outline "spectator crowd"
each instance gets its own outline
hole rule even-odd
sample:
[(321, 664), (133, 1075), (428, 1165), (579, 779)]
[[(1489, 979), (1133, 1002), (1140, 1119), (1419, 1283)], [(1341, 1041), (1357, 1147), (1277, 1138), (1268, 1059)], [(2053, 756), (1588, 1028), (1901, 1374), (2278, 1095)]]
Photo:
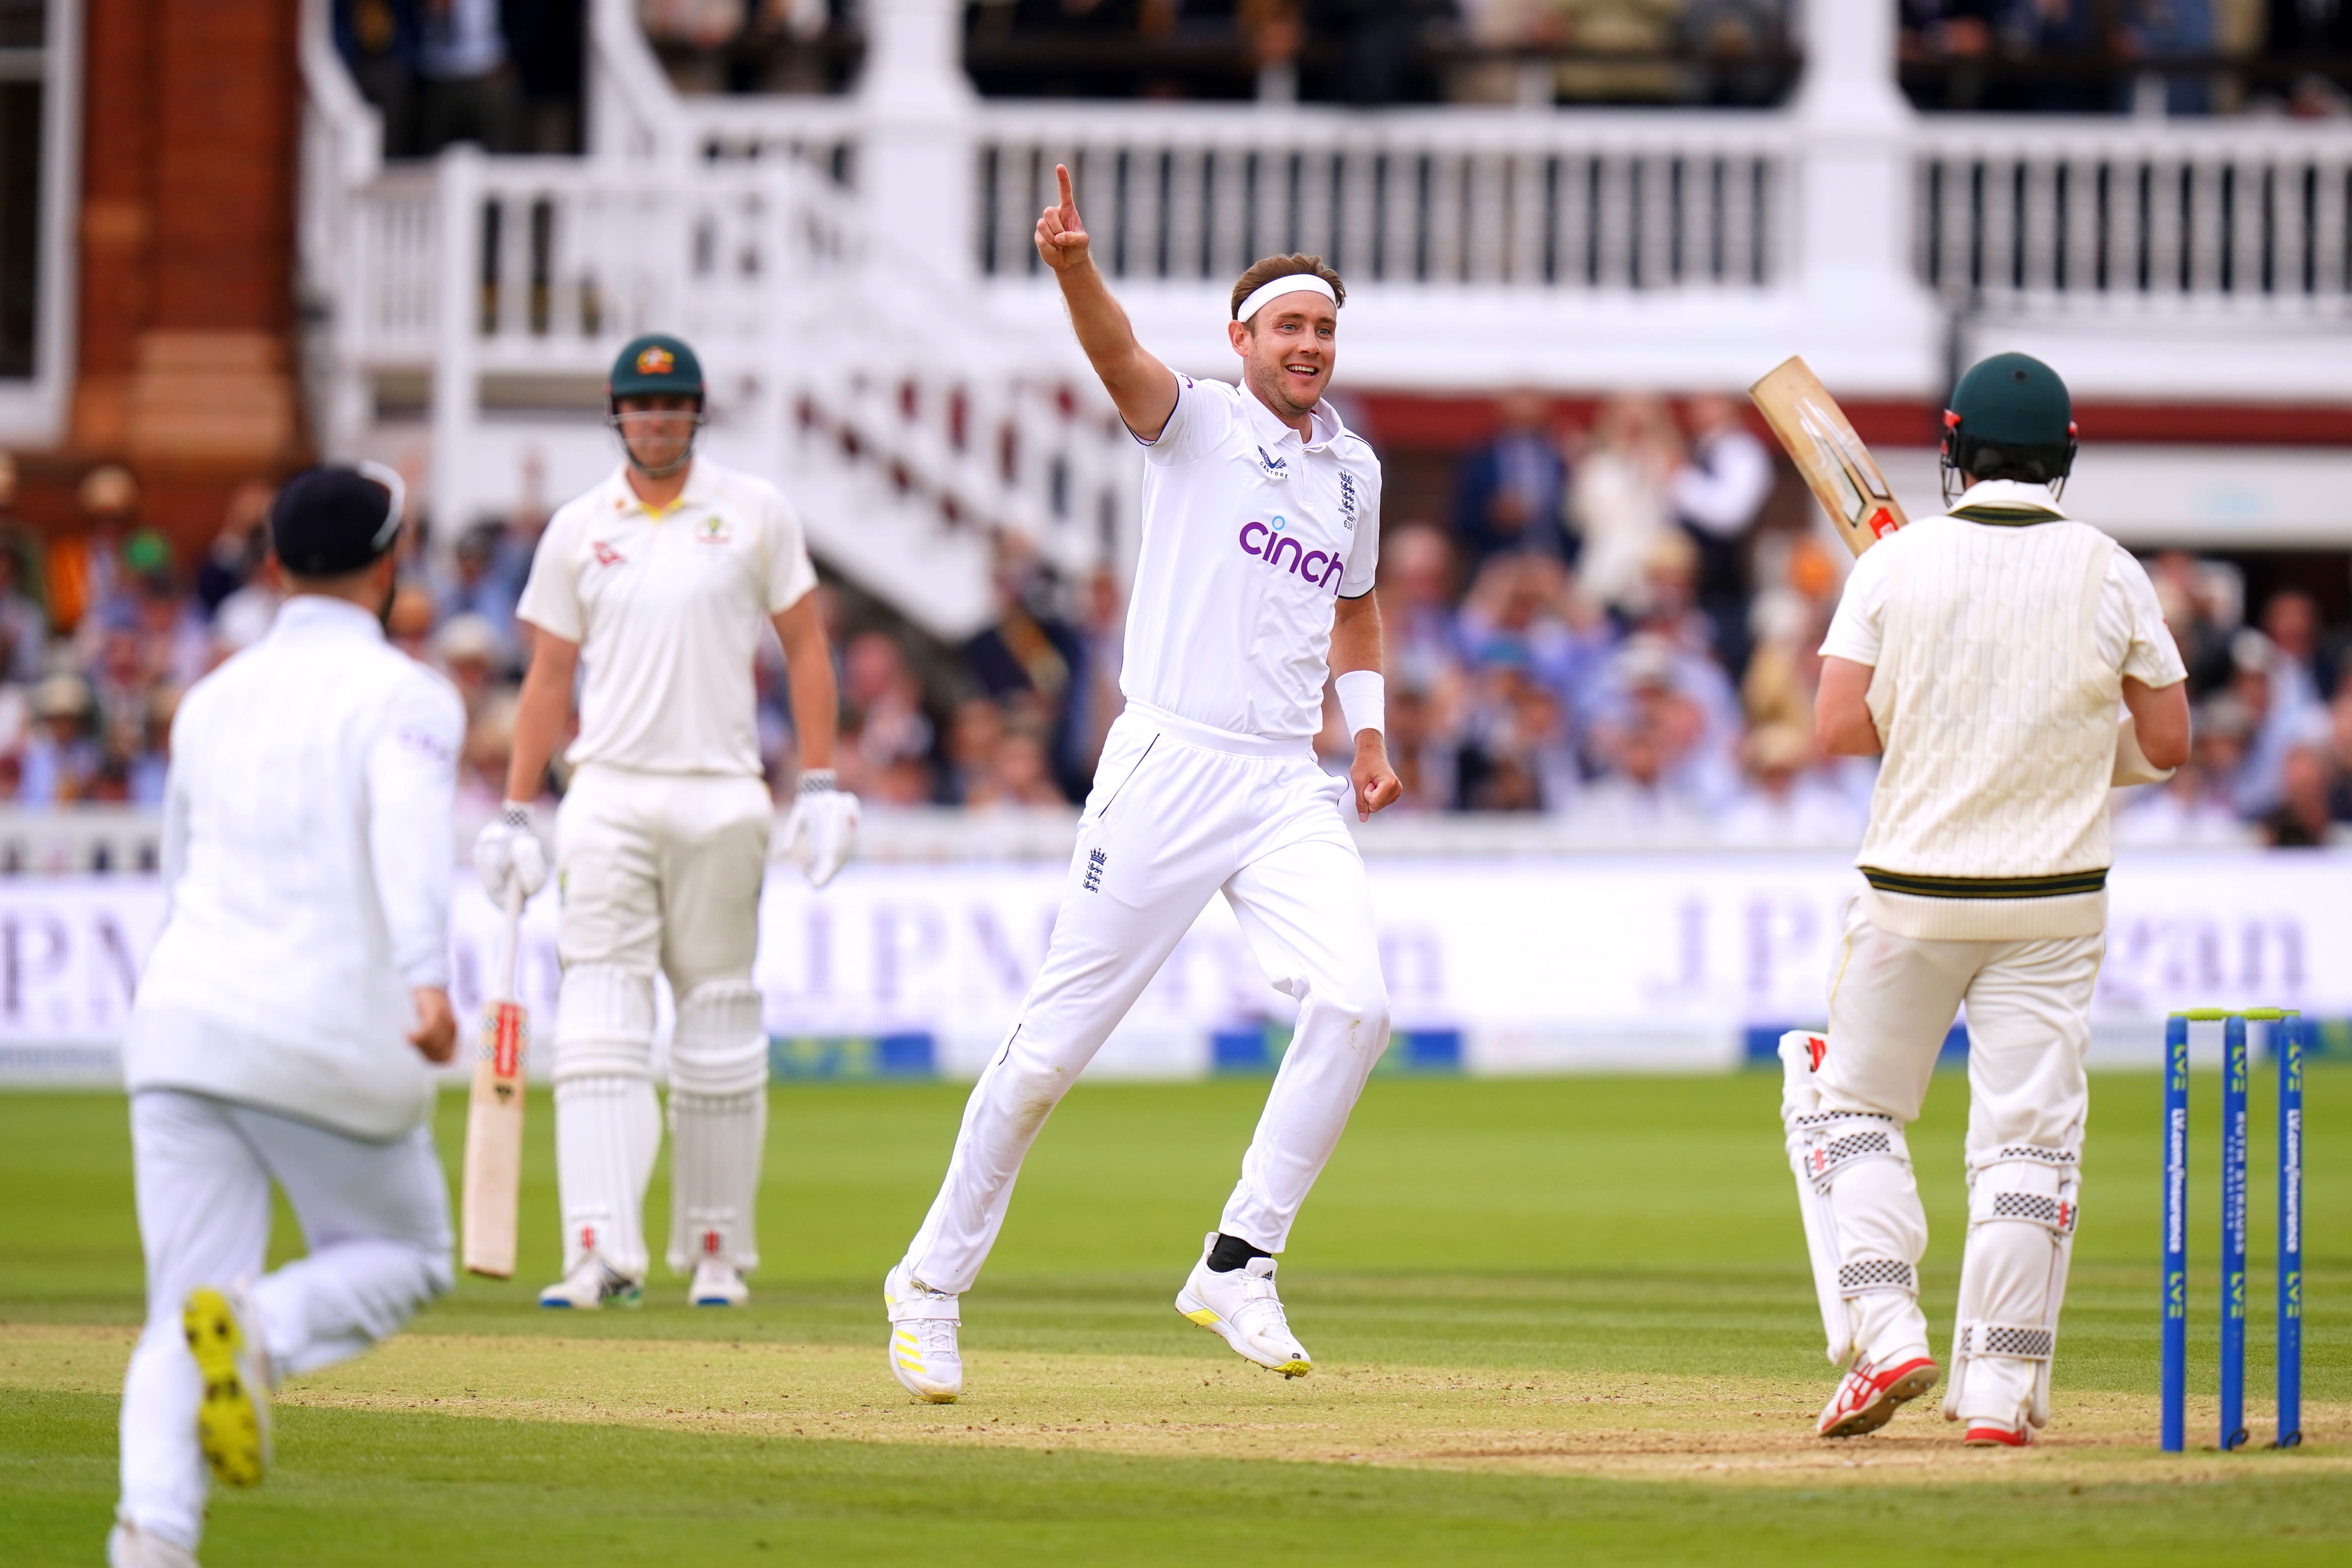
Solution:
[[(1532, 393), (1503, 398), (1493, 435), (1458, 458), (1449, 510), (1385, 519), (1379, 592), (1387, 632), (1389, 749), (1405, 788), (1399, 814), (1517, 813), (1588, 843), (1850, 848), (1859, 842), (1875, 769), (1869, 760), (1822, 758), (1812, 735), (1820, 647), (1848, 561), (1792, 476), (1725, 396), (1611, 398), (1574, 420)], [(191, 557), (140, 521), (138, 485), (125, 469), (101, 467), (81, 483), (82, 528), (44, 539), (8, 522), (14, 470), (0, 458), (0, 800), (39, 806), (160, 801), (173, 710), (190, 682), (268, 631), (278, 599), (265, 563), (268, 487), (237, 489), (210, 547)], [(880, 603), (830, 577), (819, 590), (840, 668), (842, 782), (877, 806), (1064, 807), (1083, 798), (1118, 698), (1124, 595), (1110, 572), (1066, 582), (1013, 545), (999, 560), (997, 624), (960, 647), (925, 637)], [(2126, 845), (2323, 844), (2352, 825), (2352, 628), (2329, 624), (2314, 592), (2287, 584), (2251, 605), (2239, 565), (2168, 551), (2147, 564), (2191, 678), (2196, 752), (2172, 781), (2117, 796), (2116, 835)], [(472, 525), (442, 549), (416, 519), (385, 623), (394, 643), (448, 675), (468, 709), (460, 799), (483, 815), (501, 798), (526, 638), (514, 613), (546, 512), (536, 501)], [(771, 640), (758, 665), (760, 743), (772, 785), (789, 790), (798, 765), (781, 651)], [(1336, 773), (1353, 753), (1332, 700), (1317, 749)]]

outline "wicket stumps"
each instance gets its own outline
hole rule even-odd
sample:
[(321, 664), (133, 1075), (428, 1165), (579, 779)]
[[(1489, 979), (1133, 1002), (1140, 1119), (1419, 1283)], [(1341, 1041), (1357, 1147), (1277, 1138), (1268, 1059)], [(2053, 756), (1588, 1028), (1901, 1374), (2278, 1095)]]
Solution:
[(2189, 1118), (2189, 1026), (2192, 1022), (2221, 1021), (2224, 1033), (2219, 1444), (2223, 1452), (2242, 1447), (2248, 1440), (2243, 1416), (2247, 1296), (2248, 1022), (2267, 1022), (2278, 1072), (2277, 1447), (2300, 1443), (2302, 1275), (2301, 1259), (2304, 1021), (2294, 1010), (2252, 1008), (2239, 1012), (2202, 1008), (2169, 1015), (2166, 1035), (2161, 1313), (2161, 1447), (2173, 1453), (2185, 1447), (2184, 1413), (2187, 1374), (2187, 1232)]

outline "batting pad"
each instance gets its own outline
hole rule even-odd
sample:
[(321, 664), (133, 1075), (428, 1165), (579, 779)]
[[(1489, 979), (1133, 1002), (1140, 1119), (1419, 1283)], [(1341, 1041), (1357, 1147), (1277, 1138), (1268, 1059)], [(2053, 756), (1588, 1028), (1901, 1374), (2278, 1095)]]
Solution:
[(762, 1024), (761, 994), (747, 981), (719, 981), (698, 985), (679, 1000), (670, 1053), (669, 1081), (672, 1090), (709, 1096), (730, 1095), (765, 1087), (768, 1078), (768, 1039)]
[(572, 1078), (611, 1074), (649, 1079), (656, 1019), (652, 976), (611, 964), (574, 964), (563, 970), (553, 1037), (553, 1076), (559, 1084)]
[(2021, 1417), (2036, 1427), (2047, 1424), (2051, 1370), (2079, 1208), (2079, 1162), (2073, 1151), (2014, 1144), (1971, 1162), (1969, 1234), (1963, 1261), (1951, 1370), (1943, 1405), (1947, 1417), (2015, 1426)]
[(702, 1258), (715, 1258), (748, 1274), (758, 1263), (754, 1205), (761, 1166), (767, 1105), (765, 1087), (714, 1096), (674, 1088), (667, 1102), (673, 1139), (673, 1211), (667, 1260), (674, 1272), (686, 1275)]
[(568, 1276), (592, 1250), (614, 1272), (642, 1281), (649, 1266), (642, 1218), (642, 1204), (660, 1143), (660, 1117), (651, 1080), (634, 1075), (596, 1075), (560, 1080), (554, 1089), (559, 1183), (564, 1226), (564, 1272)]

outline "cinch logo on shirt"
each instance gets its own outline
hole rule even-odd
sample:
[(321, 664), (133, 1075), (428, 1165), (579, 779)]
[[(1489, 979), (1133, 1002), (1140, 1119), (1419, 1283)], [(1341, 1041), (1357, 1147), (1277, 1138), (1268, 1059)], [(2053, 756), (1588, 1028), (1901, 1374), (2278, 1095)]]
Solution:
[(1286, 518), (1277, 513), (1270, 522), (1253, 520), (1243, 524), (1237, 540), (1244, 552), (1319, 587), (1328, 587), (1344, 568), (1344, 558), (1335, 552), (1306, 551), (1297, 538), (1282, 536), (1288, 526)]

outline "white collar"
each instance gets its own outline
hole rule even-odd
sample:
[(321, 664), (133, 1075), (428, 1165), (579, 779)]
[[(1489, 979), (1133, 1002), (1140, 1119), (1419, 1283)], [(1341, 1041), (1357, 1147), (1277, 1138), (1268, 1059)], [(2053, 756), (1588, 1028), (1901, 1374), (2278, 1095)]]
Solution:
[(1953, 507), (1955, 511), (1963, 507), (1978, 506), (2006, 509), (2031, 508), (2063, 517), (2063, 510), (2048, 486), (2012, 480), (1997, 479), (1979, 481), (1969, 487)]
[(322, 595), (298, 593), (282, 603), (271, 626), (271, 635), (318, 635), (358, 637), (379, 642), (385, 640), (380, 618), (347, 600)]
[(1251, 414), (1254, 430), (1262, 440), (1278, 442), (1285, 438), (1298, 440), (1306, 451), (1321, 451), (1347, 431), (1328, 399), (1321, 399), (1309, 412), (1309, 435), (1302, 438), (1297, 429), (1280, 419), (1244, 381), (1240, 389)]
[(707, 459), (698, 452), (693, 458), (688, 470), (687, 482), (675, 501), (658, 510), (644, 502), (628, 481), (629, 467), (625, 459), (617, 465), (606, 482), (613, 501), (608, 510), (616, 514), (635, 511), (656, 521), (677, 513), (691, 506), (709, 503), (713, 479)]

